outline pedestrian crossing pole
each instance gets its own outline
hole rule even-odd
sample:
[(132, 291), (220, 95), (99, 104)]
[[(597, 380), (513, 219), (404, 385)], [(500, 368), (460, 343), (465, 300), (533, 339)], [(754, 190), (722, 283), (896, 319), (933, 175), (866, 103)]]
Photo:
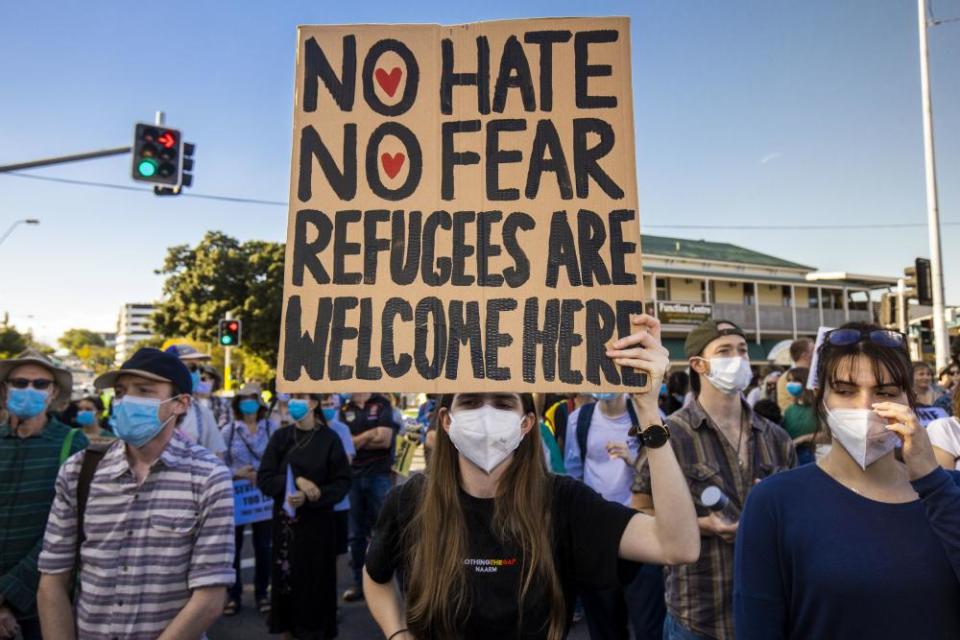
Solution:
[[(228, 392), (232, 390), (232, 379), (231, 360), (232, 346), (224, 346), (225, 355), (224, 353), (224, 389)], [(229, 311), (224, 315), (227, 320), (233, 319), (233, 314)]]

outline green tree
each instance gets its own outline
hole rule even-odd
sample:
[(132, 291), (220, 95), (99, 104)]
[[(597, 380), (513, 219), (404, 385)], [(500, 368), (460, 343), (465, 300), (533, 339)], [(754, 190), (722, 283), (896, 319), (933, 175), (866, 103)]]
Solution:
[(6, 324), (0, 324), (0, 358), (4, 359), (12, 357), (26, 349), (28, 346), (28, 336), (19, 332), (14, 326)]
[(60, 346), (69, 350), (76, 355), (81, 348), (86, 347), (104, 347), (105, 343), (102, 335), (87, 329), (68, 329), (58, 340)]
[(163, 266), (157, 273), (164, 276), (163, 298), (153, 318), (153, 329), (159, 335), (168, 337), (181, 336), (208, 343), (216, 343), (219, 320), (230, 312), (243, 321), (242, 340), (244, 351), (262, 360), (272, 367), (276, 365), (282, 302), (284, 249), (283, 244), (258, 241), (241, 242), (221, 232), (212, 231), (207, 233), (196, 247), (180, 245), (169, 248)]

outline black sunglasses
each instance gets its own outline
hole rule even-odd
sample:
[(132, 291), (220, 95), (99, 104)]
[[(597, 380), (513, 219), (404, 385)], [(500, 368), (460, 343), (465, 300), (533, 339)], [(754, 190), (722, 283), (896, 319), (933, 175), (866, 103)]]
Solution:
[(846, 329), (836, 329), (828, 332), (825, 336), (825, 341), (834, 346), (851, 346), (867, 339), (876, 345), (890, 348), (902, 348), (906, 340), (905, 335), (897, 331), (880, 329), (866, 330), (848, 328)]
[(30, 386), (38, 390), (45, 390), (55, 383), (53, 380), (45, 379), (12, 378), (7, 381), (10, 386), (17, 389), (24, 389)]
[(187, 366), (188, 370), (192, 373), (197, 371), (200, 370), (200, 366), (196, 364), (189, 364), (185, 366)]

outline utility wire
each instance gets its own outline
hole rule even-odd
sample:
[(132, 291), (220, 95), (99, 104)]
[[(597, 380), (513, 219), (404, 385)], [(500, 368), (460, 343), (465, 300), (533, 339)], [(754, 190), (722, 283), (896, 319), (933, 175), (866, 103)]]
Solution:
[[(151, 193), (152, 189), (119, 184), (45, 176), (16, 172), (10, 172), (2, 175), (8, 175), (16, 177), (66, 184), (129, 191), (133, 191)], [(180, 196), (211, 200), (239, 203), (278, 206), (287, 207), (288, 202), (210, 194), (205, 194), (186, 192), (181, 192)]]
[[(851, 224), (771, 225), (731, 224), (712, 225), (690, 224), (641, 224), (642, 228), (655, 229), (725, 230), (788, 230), (795, 231), (818, 230), (844, 230), (925, 228), (928, 224), (921, 222), (919, 223), (878, 223), (866, 225), (860, 224)], [(19, 172), (11, 172), (3, 175), (73, 185), (150, 193), (151, 189), (119, 184), (36, 175)], [(217, 201), (259, 205), (288, 207), (288, 202), (224, 195), (181, 192), (180, 196)], [(941, 221), (941, 226), (960, 226), (960, 222)]]

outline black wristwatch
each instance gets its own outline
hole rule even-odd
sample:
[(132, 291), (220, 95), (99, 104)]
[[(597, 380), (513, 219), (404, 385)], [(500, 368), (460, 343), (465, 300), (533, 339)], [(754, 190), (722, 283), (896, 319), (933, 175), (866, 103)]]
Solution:
[(670, 435), (668, 428), (664, 425), (660, 424), (654, 424), (649, 426), (645, 430), (640, 431), (639, 427), (634, 427), (629, 434), (637, 438), (640, 447), (646, 447), (652, 449), (659, 448), (666, 444), (669, 439)]

